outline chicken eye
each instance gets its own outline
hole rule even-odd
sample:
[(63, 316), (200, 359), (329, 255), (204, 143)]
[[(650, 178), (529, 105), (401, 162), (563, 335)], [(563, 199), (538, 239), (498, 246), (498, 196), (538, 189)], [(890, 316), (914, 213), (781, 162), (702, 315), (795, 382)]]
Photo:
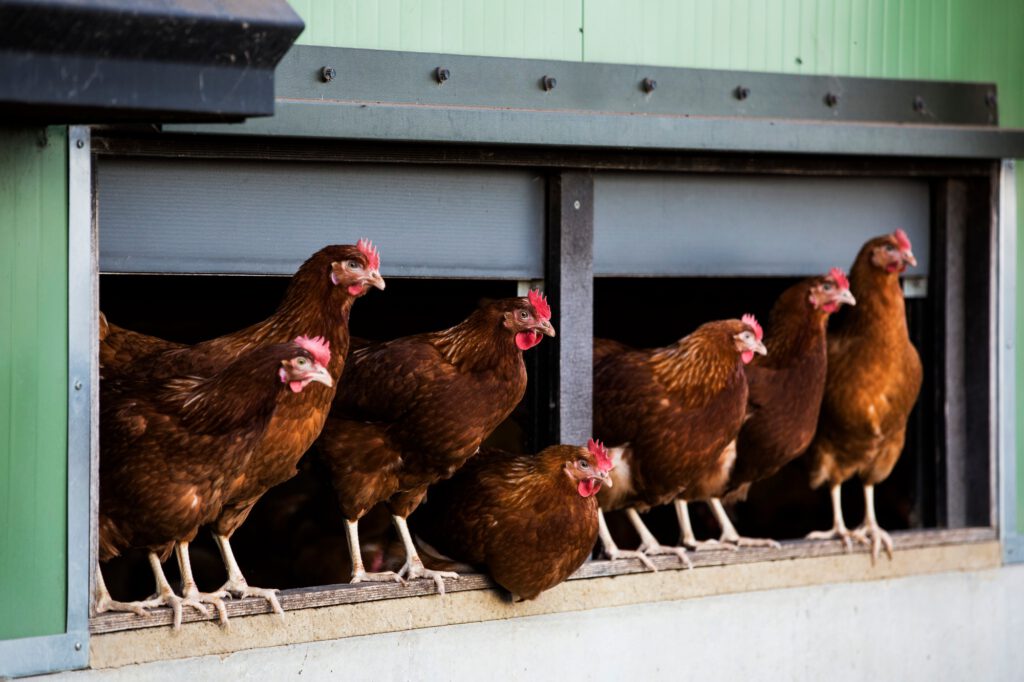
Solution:
[(585, 459), (582, 459), (578, 460), (578, 466), (582, 469), (589, 469), (590, 467), (589, 463)]
[(896, 251), (896, 249), (893, 245), (889, 244), (885, 244), (885, 248), (887, 252), (892, 253)]
[(354, 260), (350, 260), (348, 263), (348, 267), (351, 269), (356, 270), (361, 270), (362, 266), (359, 262)]
[(832, 291), (834, 287), (831, 283), (826, 282), (823, 286), (823, 290), (826, 291)]
[(303, 369), (307, 368), (309, 365), (309, 360), (304, 357), (298, 357), (295, 363), (298, 368)]
[(529, 316), (529, 315), (527, 311), (523, 310), (521, 311), (520, 312), (520, 318), (526, 320)]

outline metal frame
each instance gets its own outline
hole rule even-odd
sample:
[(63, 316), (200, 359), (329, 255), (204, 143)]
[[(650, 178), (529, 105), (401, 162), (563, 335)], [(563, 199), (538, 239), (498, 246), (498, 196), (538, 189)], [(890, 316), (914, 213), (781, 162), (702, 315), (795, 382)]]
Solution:
[(999, 475), (1001, 479), (999, 501), (1000, 536), (1003, 543), (1005, 563), (1024, 563), (1024, 529), (1017, 528), (1018, 489), (1016, 480), (1018, 451), (1016, 427), (1016, 316), (1017, 294), (1016, 286), (1017, 270), (1017, 206), (1015, 161), (1006, 159), (1002, 164), (999, 191), (998, 242), (998, 319), (997, 342), (998, 447), (1000, 466)]
[(238, 125), (168, 125), (165, 130), (224, 134), (541, 146), (729, 151), (748, 153), (846, 154), (959, 158), (1006, 158), (1024, 155), (1024, 131), (998, 129), (995, 85), (829, 77), (481, 57), (300, 46), (292, 49), (276, 70), (276, 115)]
[(92, 526), (94, 516), (91, 501), (94, 497), (93, 455), (97, 450), (98, 387), (97, 250), (92, 221), (92, 173), (90, 131), (87, 127), (70, 127), (68, 135), (68, 356), (67, 509), (67, 605), (65, 634), (0, 641), (0, 659), (3, 663), (2, 675), (20, 676), (87, 667), (89, 653), (89, 633)]

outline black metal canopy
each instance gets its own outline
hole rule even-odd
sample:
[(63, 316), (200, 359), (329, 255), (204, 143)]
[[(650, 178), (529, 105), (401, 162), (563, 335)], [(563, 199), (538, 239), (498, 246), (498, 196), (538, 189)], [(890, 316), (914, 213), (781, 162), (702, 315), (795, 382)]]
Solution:
[(0, 0), (0, 120), (63, 123), (206, 121), (240, 120), (246, 117), (274, 114), (274, 68), (304, 28), (304, 23), (284, 0)]

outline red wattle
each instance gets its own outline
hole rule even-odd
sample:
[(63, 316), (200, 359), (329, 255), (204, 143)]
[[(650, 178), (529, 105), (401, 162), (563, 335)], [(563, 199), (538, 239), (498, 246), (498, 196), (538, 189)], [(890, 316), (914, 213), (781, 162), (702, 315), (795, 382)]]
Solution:
[(540, 332), (530, 331), (520, 332), (515, 335), (515, 341), (518, 348), (523, 351), (528, 350), (541, 342), (541, 336)]
[(600, 489), (600, 482), (595, 479), (588, 479), (579, 482), (577, 488), (580, 495), (585, 498), (592, 496)]
[(831, 314), (835, 312), (838, 308), (837, 304), (833, 302), (829, 302), (822, 305), (822, 309), (826, 312)]
[(294, 393), (298, 393), (302, 391), (306, 383), (302, 381), (290, 381), (289, 386), (290, 390)]
[(752, 360), (754, 356), (754, 352), (749, 350), (741, 352), (741, 359), (744, 364), (749, 364)]
[(354, 284), (347, 287), (348, 293), (353, 296), (359, 296), (363, 291), (363, 286), (359, 284)]

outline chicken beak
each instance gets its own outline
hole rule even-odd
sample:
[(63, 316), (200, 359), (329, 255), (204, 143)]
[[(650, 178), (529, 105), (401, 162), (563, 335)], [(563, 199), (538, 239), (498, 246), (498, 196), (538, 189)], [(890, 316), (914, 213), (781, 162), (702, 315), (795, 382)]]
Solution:
[(912, 267), (917, 267), (917, 260), (910, 249), (902, 251), (902, 256), (905, 263)]
[(550, 337), (555, 337), (556, 333), (554, 328), (552, 324), (547, 320), (543, 320), (540, 324), (535, 327), (535, 330), (540, 332)]
[(366, 280), (366, 283), (380, 290), (385, 290), (385, 282), (378, 270), (371, 270)]
[(307, 376), (309, 381), (313, 381), (321, 383), (328, 387), (333, 387), (334, 383), (332, 378), (327, 368), (322, 366), (318, 366), (316, 371)]
[(613, 488), (613, 481), (609, 471), (602, 471), (600, 473), (601, 479), (600, 477), (601, 483), (609, 488)]
[(755, 341), (755, 343), (750, 346), (750, 350), (758, 354), (767, 356), (767, 350), (765, 345), (760, 341)]
[(849, 289), (845, 289), (841, 291), (841, 292), (837, 300), (841, 303), (852, 306), (856, 306), (856, 300), (852, 293)]

